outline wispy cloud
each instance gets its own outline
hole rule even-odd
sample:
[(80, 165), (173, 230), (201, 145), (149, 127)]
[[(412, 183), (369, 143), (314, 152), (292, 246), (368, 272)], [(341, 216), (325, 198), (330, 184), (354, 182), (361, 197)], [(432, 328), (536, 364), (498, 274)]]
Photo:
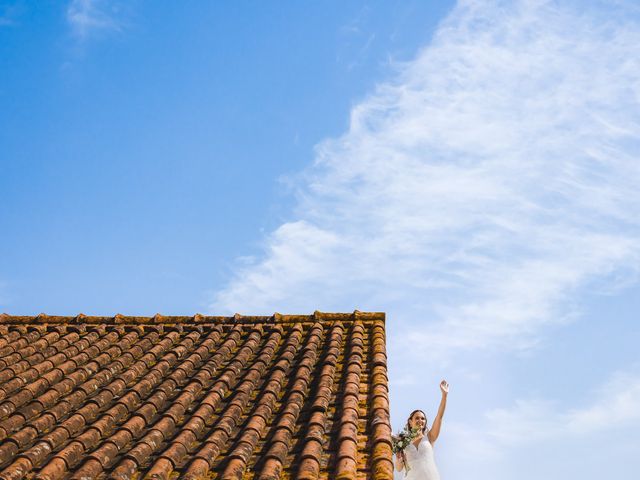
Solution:
[(635, 453), (640, 446), (637, 430), (640, 425), (640, 376), (637, 369), (615, 373), (604, 384), (585, 394), (583, 400), (578, 400), (570, 408), (559, 398), (534, 398), (514, 400), (509, 408), (492, 408), (476, 422), (447, 422), (446, 430), (448, 450), (440, 453), (441, 463), (453, 479), (470, 477), (499, 479), (522, 478), (528, 479), (541, 478), (602, 478), (611, 475), (617, 478), (633, 478), (632, 473), (640, 466)]
[[(543, 327), (569, 320), (578, 312), (573, 297), (579, 289), (602, 290), (602, 285), (635, 278), (640, 262), (640, 191), (640, 163), (637, 158), (640, 144), (640, 24), (620, 3), (563, 4), (545, 1), (495, 2), (487, 0), (465, 0), (441, 24), (434, 39), (414, 60), (399, 66), (395, 81), (383, 85), (352, 110), (350, 128), (343, 136), (318, 145), (315, 164), (296, 180), (297, 208), (292, 219), (266, 237), (264, 256), (252, 265), (239, 265), (232, 282), (215, 296), (211, 308), (216, 311), (232, 311), (385, 309), (396, 327), (437, 351), (502, 346), (522, 348), (532, 344)], [(395, 349), (409, 337), (395, 336)]]
[(114, 3), (108, 0), (72, 0), (67, 9), (67, 20), (75, 36), (82, 40), (86, 39), (91, 35), (100, 32), (116, 32), (121, 30), (121, 24), (117, 18), (118, 8)]
[(369, 27), (371, 10), (367, 5), (359, 10), (356, 16), (340, 28), (338, 32), (340, 40), (336, 56), (337, 63), (345, 65), (347, 70), (352, 70), (358, 67), (366, 60), (370, 50), (376, 39), (376, 34), (371, 31), (370, 25)]
[[(572, 438), (583, 438), (595, 435), (604, 435), (620, 429), (636, 430), (640, 422), (640, 375), (636, 372), (627, 371), (616, 373), (592, 394), (593, 399), (580, 406), (563, 410), (556, 400), (541, 398), (516, 400), (511, 408), (493, 409), (487, 412), (482, 425), (472, 427), (461, 425), (452, 425), (454, 441), (463, 450), (472, 455), (500, 455), (524, 445), (530, 445), (554, 439), (563, 443)], [(482, 445), (477, 445), (477, 438), (483, 438)]]

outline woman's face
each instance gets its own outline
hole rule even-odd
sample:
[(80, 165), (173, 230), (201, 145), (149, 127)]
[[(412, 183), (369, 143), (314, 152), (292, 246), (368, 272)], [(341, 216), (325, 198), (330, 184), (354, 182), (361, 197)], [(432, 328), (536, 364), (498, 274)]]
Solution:
[(412, 415), (409, 421), (409, 426), (412, 428), (416, 428), (416, 427), (420, 429), (420, 431), (424, 431), (424, 430), (426, 426), (426, 418), (424, 414), (422, 412), (418, 411)]

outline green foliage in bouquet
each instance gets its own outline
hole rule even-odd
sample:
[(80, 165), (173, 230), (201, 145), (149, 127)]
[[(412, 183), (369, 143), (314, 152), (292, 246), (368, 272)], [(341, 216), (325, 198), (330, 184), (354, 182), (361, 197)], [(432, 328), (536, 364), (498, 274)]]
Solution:
[(405, 450), (407, 446), (409, 446), (418, 435), (421, 430), (417, 427), (409, 429), (406, 428), (396, 435), (392, 435), (392, 449), (394, 454)]
[(405, 453), (405, 449), (414, 441), (420, 432), (420, 428), (416, 427), (408, 429), (406, 427), (396, 435), (392, 435), (392, 450), (394, 455), (400, 452), (405, 469), (405, 475), (410, 469)]

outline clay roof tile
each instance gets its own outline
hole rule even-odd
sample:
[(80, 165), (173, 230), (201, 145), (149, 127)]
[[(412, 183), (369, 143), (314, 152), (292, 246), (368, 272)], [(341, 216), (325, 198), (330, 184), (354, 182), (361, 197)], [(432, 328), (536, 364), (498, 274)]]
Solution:
[(0, 440), (1, 478), (95, 478), (124, 479), (138, 474), (153, 478), (203, 478), (210, 474), (220, 479), (256, 478), (274, 480), (283, 475), (299, 478), (392, 479), (389, 414), (384, 325), (384, 314), (357, 312), (346, 314), (315, 312), (311, 315), (287, 315), (215, 317), (206, 315), (137, 317), (133, 316), (93, 317), (80, 314), (75, 317), (50, 316), (22, 317), (0, 314)]

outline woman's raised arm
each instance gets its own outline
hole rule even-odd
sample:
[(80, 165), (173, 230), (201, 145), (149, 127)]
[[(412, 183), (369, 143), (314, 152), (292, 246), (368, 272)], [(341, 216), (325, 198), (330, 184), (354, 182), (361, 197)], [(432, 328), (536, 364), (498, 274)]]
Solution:
[(428, 437), (429, 441), (433, 444), (437, 439), (440, 433), (441, 426), (443, 417), (446, 407), (447, 397), (449, 389), (449, 385), (444, 379), (440, 384), (440, 388), (442, 395), (438, 411), (431, 428), (428, 433)]

